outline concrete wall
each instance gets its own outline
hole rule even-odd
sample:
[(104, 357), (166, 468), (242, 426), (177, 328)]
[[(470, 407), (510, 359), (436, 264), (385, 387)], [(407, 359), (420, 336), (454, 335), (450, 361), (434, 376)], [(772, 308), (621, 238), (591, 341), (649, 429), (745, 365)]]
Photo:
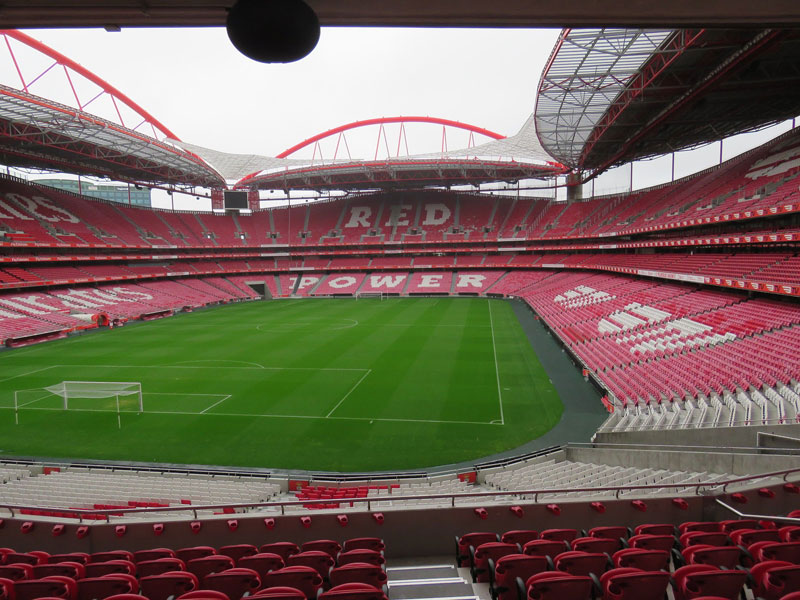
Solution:
[(567, 460), (598, 463), (617, 466), (672, 470), (717, 473), (727, 473), (735, 475), (748, 475), (794, 468), (800, 468), (800, 455), (774, 455), (747, 453), (738, 453), (722, 450), (718, 451), (696, 452), (674, 447), (668, 447), (655, 449), (603, 448), (575, 447), (569, 446), (565, 450)]
[(767, 432), (792, 437), (800, 437), (800, 424), (784, 424), (786, 425), (726, 427), (694, 429), (680, 429), (639, 431), (604, 433), (598, 433), (594, 441), (601, 443), (643, 444), (685, 446), (749, 447), (756, 447), (758, 443), (757, 432)]

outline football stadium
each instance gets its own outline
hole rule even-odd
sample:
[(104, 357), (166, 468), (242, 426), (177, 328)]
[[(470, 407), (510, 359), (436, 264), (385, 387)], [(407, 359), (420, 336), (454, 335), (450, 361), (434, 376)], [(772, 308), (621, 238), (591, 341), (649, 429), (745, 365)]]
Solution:
[[(273, 156), (215, 149), (197, 132), (175, 132), (113, 82), (115, 73), (96, 73), (37, 38), (37, 28), (222, 26), (233, 3), (122, 3), (102, 14), (86, 0), (29, 4), (11, 0), (0, 9), (0, 339), (0, 600), (238, 600), (249, 597), (277, 600), (771, 600), (800, 598), (800, 133), (800, 32), (796, 7), (781, 3), (654, 7), (530, 6), (501, 2), (489, 17), (477, 2), (430, 2), (430, 11), (395, 1), (368, 7), (309, 1), (319, 25), (329, 26), (510, 27), (563, 26), (541, 72), (529, 117), (505, 133), (441, 116), (375, 117), (331, 126)], [(710, 147), (719, 160), (676, 176), (675, 155)], [(437, 131), (433, 150), (411, 153), (406, 135), (420, 126)], [(634, 167), (659, 164), (663, 183), (634, 187)], [(630, 179), (623, 191), (596, 191), (595, 184), (611, 172)], [(364, 134), (375, 151), (355, 159), (349, 145)], [(744, 151), (723, 151), (754, 131), (764, 138)], [(150, 192), (170, 201), (169, 209), (152, 206)], [(57, 75), (67, 84), (59, 91), (42, 83)]]

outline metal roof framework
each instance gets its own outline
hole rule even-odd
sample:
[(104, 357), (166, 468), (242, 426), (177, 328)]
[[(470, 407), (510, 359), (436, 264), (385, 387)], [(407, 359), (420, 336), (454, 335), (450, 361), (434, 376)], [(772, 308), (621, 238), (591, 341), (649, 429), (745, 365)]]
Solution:
[(613, 166), (700, 146), (740, 133), (756, 130), (797, 116), (800, 112), (800, 29), (718, 28), (714, 29), (647, 30), (564, 30), (545, 70), (535, 112), (537, 132), (545, 148), (558, 159), (589, 178)]
[(362, 161), (295, 168), (255, 174), (241, 180), (235, 187), (245, 189), (287, 190), (293, 189), (359, 191), (374, 189), (392, 189), (414, 187), (469, 185), (477, 186), (483, 183), (493, 183), (503, 181), (511, 183), (526, 179), (552, 178), (565, 172), (560, 165), (495, 160), (444, 158), (433, 159), (407, 158), (379, 161)]
[[(208, 187), (224, 185), (223, 178), (199, 157), (166, 140), (177, 137), (167, 127), (118, 89), (62, 54), (19, 31), (3, 30), (0, 34), (0, 53), (5, 49), (19, 81), (0, 85), (0, 155), (6, 165), (60, 170), (80, 174), (97, 175), (151, 185), (165, 185), (177, 187)], [(34, 93), (44, 84), (58, 84), (58, 97), (67, 103), (44, 98)], [(97, 110), (103, 102), (114, 120), (89, 113)]]

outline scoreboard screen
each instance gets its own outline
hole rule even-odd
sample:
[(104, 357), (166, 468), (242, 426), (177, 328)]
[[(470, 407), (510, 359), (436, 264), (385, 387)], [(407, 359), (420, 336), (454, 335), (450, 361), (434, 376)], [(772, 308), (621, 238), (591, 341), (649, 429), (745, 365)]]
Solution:
[(248, 193), (245, 191), (224, 191), (224, 210), (235, 209), (248, 209)]

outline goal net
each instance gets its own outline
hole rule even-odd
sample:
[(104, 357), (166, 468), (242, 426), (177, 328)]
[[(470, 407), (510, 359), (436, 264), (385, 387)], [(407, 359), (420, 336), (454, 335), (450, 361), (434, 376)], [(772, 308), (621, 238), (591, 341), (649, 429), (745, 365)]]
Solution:
[(385, 292), (360, 292), (355, 295), (356, 299), (378, 298), (383, 301), (387, 296)]
[[(31, 390), (14, 391), (14, 405), (15, 411), (18, 416), (19, 409), (35, 403), (38, 405), (45, 404), (44, 409), (48, 403), (53, 410), (52, 402), (57, 398), (61, 398), (59, 403), (64, 410), (92, 410), (116, 412), (119, 420), (119, 412), (143, 412), (143, 400), (141, 382), (73, 381), (63, 381), (53, 385)], [(27, 399), (32, 393), (37, 394), (31, 399)]]
[[(143, 412), (143, 403), (141, 386), (140, 382), (111, 382), (89, 381), (63, 381), (57, 384), (40, 388), (51, 394), (62, 398), (64, 410), (69, 410), (71, 402), (74, 406), (74, 399), (109, 399), (113, 401), (108, 405), (115, 404), (117, 399), (127, 407), (131, 408), (135, 407), (139, 412)], [(85, 403), (81, 403), (82, 408)]]

